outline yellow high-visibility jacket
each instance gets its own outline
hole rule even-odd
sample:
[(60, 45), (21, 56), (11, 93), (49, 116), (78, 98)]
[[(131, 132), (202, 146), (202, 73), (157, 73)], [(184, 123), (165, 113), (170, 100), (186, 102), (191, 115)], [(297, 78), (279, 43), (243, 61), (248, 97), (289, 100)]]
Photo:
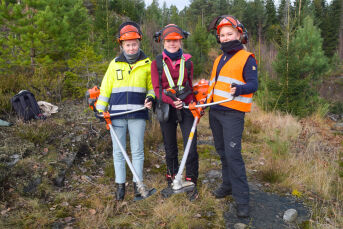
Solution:
[[(97, 102), (96, 109), (101, 112), (105, 111), (107, 109), (111, 113), (117, 113), (125, 111), (137, 109), (143, 107), (145, 99), (149, 96), (155, 99), (155, 96), (151, 81), (151, 60), (141, 51), (140, 56), (137, 62), (133, 64), (129, 64), (123, 54), (111, 61), (111, 62), (102, 81), (99, 98)], [(147, 110), (140, 111), (124, 115), (115, 116), (112, 118), (139, 118), (148, 119), (148, 114)]]

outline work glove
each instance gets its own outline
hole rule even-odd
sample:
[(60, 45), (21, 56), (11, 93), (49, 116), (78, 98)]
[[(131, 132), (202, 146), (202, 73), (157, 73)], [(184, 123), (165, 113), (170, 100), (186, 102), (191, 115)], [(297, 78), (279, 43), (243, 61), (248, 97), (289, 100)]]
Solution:
[[(103, 114), (103, 112), (94, 112), (95, 117), (101, 121), (104, 121)], [(103, 117), (100, 117), (101, 116)]]
[(150, 109), (152, 108), (154, 111), (154, 101), (155, 101), (153, 97), (149, 96), (147, 96), (146, 99), (145, 105), (146, 103), (150, 103), (151, 101), (151, 106), (150, 108), (148, 107), (146, 108)]

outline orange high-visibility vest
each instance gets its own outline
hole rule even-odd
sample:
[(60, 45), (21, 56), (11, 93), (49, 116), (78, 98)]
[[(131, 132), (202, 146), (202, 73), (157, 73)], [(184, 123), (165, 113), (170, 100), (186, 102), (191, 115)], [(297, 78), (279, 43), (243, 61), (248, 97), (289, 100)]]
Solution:
[[(254, 54), (244, 50), (240, 50), (233, 56), (227, 62), (222, 68), (219, 73), (217, 80), (215, 79), (218, 65), (222, 56), (221, 54), (215, 61), (213, 66), (211, 78), (209, 84), (210, 85), (208, 90), (207, 103), (222, 101), (233, 97), (230, 92), (231, 83), (235, 83), (238, 85), (242, 85), (246, 84), (243, 77), (243, 70), (248, 57), (252, 55), (254, 58)], [(253, 93), (238, 96), (233, 100), (219, 105), (223, 106), (244, 112), (250, 112), (251, 108)]]

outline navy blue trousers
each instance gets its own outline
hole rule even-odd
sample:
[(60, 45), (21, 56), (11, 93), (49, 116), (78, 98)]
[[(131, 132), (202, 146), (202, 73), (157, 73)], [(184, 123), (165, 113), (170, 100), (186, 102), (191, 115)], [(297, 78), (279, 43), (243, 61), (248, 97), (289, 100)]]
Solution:
[(235, 201), (239, 204), (249, 204), (249, 189), (246, 174), (245, 165), (241, 153), (241, 144), (242, 134), (244, 127), (244, 121), (245, 113), (238, 111), (224, 111), (211, 109), (209, 113), (209, 120), (213, 135), (216, 150), (220, 157), (222, 165), (222, 170), (223, 186), (229, 190), (232, 190), (232, 194)]

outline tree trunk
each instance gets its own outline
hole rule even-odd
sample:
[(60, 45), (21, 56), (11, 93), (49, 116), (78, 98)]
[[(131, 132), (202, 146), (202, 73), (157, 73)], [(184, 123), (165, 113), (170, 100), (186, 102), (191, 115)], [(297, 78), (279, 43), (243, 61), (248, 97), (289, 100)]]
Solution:
[(339, 46), (338, 51), (339, 51), (338, 55), (339, 55), (341, 62), (343, 59), (343, 0), (341, 2), (340, 13), (341, 11), (340, 15), (340, 19), (339, 36)]

